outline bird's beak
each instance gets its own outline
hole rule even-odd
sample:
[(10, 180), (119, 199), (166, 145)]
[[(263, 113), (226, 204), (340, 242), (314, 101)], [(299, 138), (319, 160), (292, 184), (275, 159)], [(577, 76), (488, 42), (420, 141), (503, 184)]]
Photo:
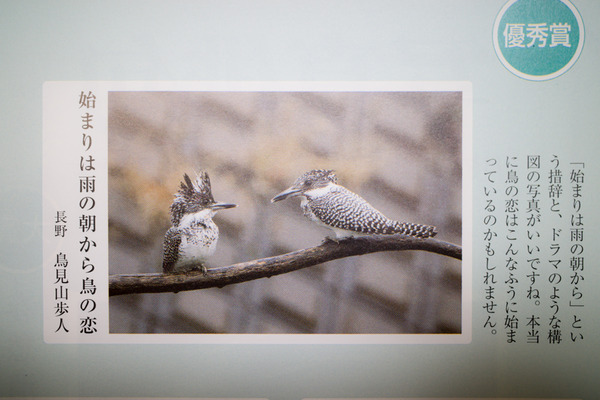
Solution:
[(273, 198), (271, 200), (272, 203), (283, 200), (289, 197), (293, 197), (301, 194), (301, 189), (294, 188), (292, 187), (280, 193)]
[(222, 209), (234, 208), (238, 206), (236, 204), (228, 203), (215, 203), (210, 206), (212, 210), (216, 211)]

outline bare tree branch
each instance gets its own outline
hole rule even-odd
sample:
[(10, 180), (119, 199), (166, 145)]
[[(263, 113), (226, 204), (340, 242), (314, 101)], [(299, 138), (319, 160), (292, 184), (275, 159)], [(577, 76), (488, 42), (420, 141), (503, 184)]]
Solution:
[(321, 245), (276, 256), (211, 269), (205, 274), (198, 271), (176, 274), (121, 274), (109, 276), (109, 296), (140, 293), (176, 292), (194, 290), (212, 287), (223, 287), (228, 285), (281, 274), (293, 271), (340, 258), (385, 251), (420, 250), (439, 254), (462, 260), (462, 249), (457, 245), (433, 239), (421, 239), (397, 235), (391, 236), (368, 236), (342, 240), (338, 243), (327, 239)]

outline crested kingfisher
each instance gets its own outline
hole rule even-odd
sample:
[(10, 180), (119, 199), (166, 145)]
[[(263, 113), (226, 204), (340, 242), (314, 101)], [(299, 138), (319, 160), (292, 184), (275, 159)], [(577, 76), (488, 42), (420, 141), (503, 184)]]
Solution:
[(163, 272), (168, 273), (198, 269), (198, 265), (202, 271), (206, 274), (205, 260), (215, 252), (219, 234), (219, 229), (212, 219), (218, 210), (236, 207), (236, 204), (217, 202), (213, 198), (209, 176), (205, 171), (196, 176), (194, 182), (186, 173), (170, 209), (172, 226), (165, 234), (163, 249)]
[(336, 239), (372, 234), (401, 234), (421, 238), (430, 238), (437, 234), (436, 228), (432, 226), (390, 220), (361, 197), (337, 183), (337, 178), (332, 170), (317, 169), (307, 172), (298, 178), (291, 187), (275, 196), (271, 201), (273, 203), (290, 197), (302, 196), (301, 205), (304, 216), (321, 226), (329, 228), (335, 233)]

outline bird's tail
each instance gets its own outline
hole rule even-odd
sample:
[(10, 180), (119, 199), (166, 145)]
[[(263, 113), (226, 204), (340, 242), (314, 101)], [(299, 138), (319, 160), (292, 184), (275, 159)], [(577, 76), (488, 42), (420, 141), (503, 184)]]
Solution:
[(431, 226), (419, 224), (395, 222), (394, 226), (396, 233), (408, 235), (420, 238), (428, 238), (433, 237), (437, 234), (437, 230), (435, 226)]

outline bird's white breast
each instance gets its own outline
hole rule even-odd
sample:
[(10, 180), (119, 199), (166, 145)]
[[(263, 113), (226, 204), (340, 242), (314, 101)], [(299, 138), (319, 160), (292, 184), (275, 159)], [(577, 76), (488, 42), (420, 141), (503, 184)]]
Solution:
[(203, 262), (215, 252), (217, 244), (219, 232), (217, 225), (212, 220), (212, 216), (215, 212), (211, 210), (203, 210), (197, 213), (184, 216), (180, 223), (180, 227), (182, 234), (179, 249), (179, 257), (177, 261), (177, 265), (183, 265), (192, 263)]

